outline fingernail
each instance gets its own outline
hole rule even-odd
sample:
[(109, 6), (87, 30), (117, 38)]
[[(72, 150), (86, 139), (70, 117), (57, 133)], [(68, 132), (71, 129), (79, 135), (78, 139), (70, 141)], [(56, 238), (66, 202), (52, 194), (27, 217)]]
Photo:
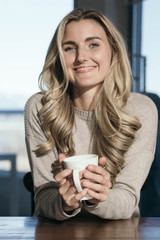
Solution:
[(83, 185), (85, 186), (88, 186), (88, 181), (83, 181)]
[(87, 171), (84, 175), (84, 177), (89, 177), (90, 175), (89, 171), (88, 173)]
[(84, 188), (83, 191), (84, 189), (85, 195), (88, 191), (88, 188)]
[(70, 169), (66, 169), (66, 173), (69, 174), (73, 171)]
[(91, 164), (86, 167), (90, 169), (93, 168), (94, 165)]

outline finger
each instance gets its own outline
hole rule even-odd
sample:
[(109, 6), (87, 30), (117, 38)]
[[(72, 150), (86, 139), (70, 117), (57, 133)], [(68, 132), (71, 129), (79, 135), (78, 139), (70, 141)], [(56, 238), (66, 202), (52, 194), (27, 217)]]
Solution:
[(98, 174), (105, 176), (104, 177), (109, 179), (110, 177), (110, 175), (108, 171), (100, 166), (92, 165), (88, 165), (87, 167), (87, 171), (88, 170), (91, 172)]
[(58, 156), (60, 164), (61, 162), (62, 164), (63, 160), (67, 157), (62, 153), (60, 153)]
[(76, 194), (75, 196), (75, 200), (78, 202), (82, 200), (83, 198), (84, 197), (85, 197), (88, 191), (87, 187), (86, 189), (85, 187), (81, 192)]
[(77, 192), (75, 188), (72, 186), (66, 193), (62, 195), (63, 200), (65, 204), (64, 205), (64, 209), (69, 210), (70, 208), (70, 210), (78, 208), (80, 204), (80, 200), (87, 194), (87, 189), (83, 189), (80, 193), (75, 193)]
[(88, 189), (88, 195), (91, 196), (91, 197), (99, 202), (102, 202), (107, 200), (109, 192), (109, 189), (106, 189), (105, 193), (102, 193), (96, 192), (90, 189)]
[(76, 193), (76, 189), (74, 185), (70, 185), (70, 183), (71, 182), (67, 181), (62, 185), (60, 186), (59, 191), (60, 194), (63, 195), (68, 194), (66, 195), (71, 196)]
[[(93, 173), (89, 171), (88, 171), (84, 173), (84, 178), (88, 180), (91, 180), (93, 182), (95, 182), (103, 184), (104, 180), (103, 176)], [(89, 181), (82, 181), (82, 183), (87, 182), (85, 183), (91, 182)]]
[(101, 165), (99, 166), (104, 167), (106, 163), (107, 159), (104, 157), (100, 157), (98, 161), (98, 165)]
[(108, 189), (110, 188), (110, 182), (108, 181), (104, 184), (106, 185), (99, 184), (86, 180), (85, 179), (82, 183), (82, 186), (86, 188), (87, 188), (99, 193), (104, 193), (104, 195), (107, 191), (108, 193)]
[(66, 181), (66, 179), (72, 172), (72, 170), (70, 169), (66, 169), (60, 172), (55, 176), (55, 180), (60, 184), (63, 184), (64, 180)]
[(97, 182), (104, 184), (106, 180), (110, 180), (110, 175), (106, 170), (99, 166), (92, 165), (88, 165), (87, 170), (89, 171), (85, 171), (83, 175), (85, 179), (86, 178)]
[(85, 169), (79, 172), (79, 179), (82, 179), (83, 177), (83, 175), (86, 171), (86, 169)]
[(63, 207), (65, 211), (70, 211), (74, 209), (78, 208), (80, 203), (76, 201), (75, 196), (75, 195), (73, 192), (72, 194), (67, 192), (67, 194), (66, 192), (63, 196), (62, 194), (63, 203)]

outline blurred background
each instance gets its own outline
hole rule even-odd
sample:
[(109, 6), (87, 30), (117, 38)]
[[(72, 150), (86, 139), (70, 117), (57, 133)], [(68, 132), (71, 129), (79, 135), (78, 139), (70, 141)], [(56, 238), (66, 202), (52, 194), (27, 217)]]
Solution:
[[(39, 91), (38, 84), (38, 77), (42, 69), (48, 46), (56, 28), (62, 18), (74, 8), (95, 9), (100, 11), (109, 17), (123, 35), (127, 45), (134, 78), (134, 83), (132, 87), (132, 91), (139, 92), (150, 96), (155, 102), (159, 101), (160, 90), (159, 83), (159, 62), (160, 48), (159, 44), (160, 40), (160, 31), (159, 27), (160, 17), (160, 0), (58, 0), (0, 0), (0, 80), (1, 84), (0, 89), (0, 216), (16, 215), (23, 216), (31, 215), (31, 197), (29, 192), (24, 188), (23, 181), (23, 177), (26, 172), (30, 171), (25, 145), (23, 112), (25, 103), (30, 96)], [(148, 205), (143, 204), (142, 211), (143, 215), (154, 215), (159, 213), (147, 212)], [(153, 185), (150, 190), (153, 190)]]

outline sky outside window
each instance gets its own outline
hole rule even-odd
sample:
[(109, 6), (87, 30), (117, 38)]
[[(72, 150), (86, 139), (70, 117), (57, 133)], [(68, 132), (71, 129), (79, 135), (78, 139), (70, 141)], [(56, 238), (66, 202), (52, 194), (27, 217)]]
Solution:
[(1, 84), (0, 91), (0, 110), (5, 109), (23, 109), (26, 101), (30, 96), (39, 90), (38, 85), (38, 77), (42, 69), (49, 44), (57, 26), (63, 17), (73, 9), (73, 0), (13, 0), (0, 0), (0, 80)]
[[(42, 69), (47, 49), (56, 28), (62, 18), (73, 9), (73, 0), (11, 0), (0, 0), (0, 81), (1, 85), (0, 90), (0, 109), (23, 109), (25, 103), (29, 96), (40, 90), (38, 89), (38, 76)], [(143, 3), (143, 14), (142, 37), (142, 55), (147, 56), (146, 82), (147, 81), (146, 87), (148, 92), (153, 92), (160, 95), (159, 74), (159, 61), (160, 49), (159, 45), (160, 41), (159, 27), (160, 17), (159, 11), (160, 7), (160, 0), (145, 0)]]
[(147, 58), (146, 73), (146, 91), (158, 94), (160, 97), (160, 78), (159, 74), (160, 66), (159, 60), (160, 52), (160, 25), (159, 27), (160, 19), (160, 0), (147, 0), (143, 1), (143, 9), (142, 36), (142, 55), (146, 56)]

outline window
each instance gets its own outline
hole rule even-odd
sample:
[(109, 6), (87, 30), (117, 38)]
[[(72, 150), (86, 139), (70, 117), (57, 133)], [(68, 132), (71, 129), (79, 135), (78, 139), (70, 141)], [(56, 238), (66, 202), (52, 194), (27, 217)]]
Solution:
[(159, 12), (160, 6), (160, 1), (158, 0), (147, 0), (143, 2), (143, 7), (142, 38), (142, 54), (147, 57), (145, 58), (147, 59), (146, 66), (146, 91), (149, 92), (155, 93), (160, 96), (159, 72), (159, 65), (160, 47), (159, 42), (160, 44), (160, 33), (159, 28), (160, 16)]
[(0, 109), (23, 109), (25, 103), (29, 96), (38, 91), (39, 91), (38, 84), (38, 77), (42, 69), (48, 46), (56, 28), (61, 19), (69, 12), (73, 9), (73, 0), (31, 0), (0, 0), (0, 30), (1, 28), (0, 37), (0, 71), (1, 75), (0, 100)]
[[(38, 77), (42, 69), (46, 53), (50, 42), (56, 28), (62, 18), (73, 9), (73, 0), (26, 0), (0, 0), (0, 80), (1, 83), (0, 92), (0, 153), (17, 153), (17, 171), (28, 171), (29, 167), (25, 146), (23, 115), (23, 111), (25, 103), (30, 96), (39, 90), (38, 85)], [(0, 161), (0, 169), (9, 169), (9, 165)]]

